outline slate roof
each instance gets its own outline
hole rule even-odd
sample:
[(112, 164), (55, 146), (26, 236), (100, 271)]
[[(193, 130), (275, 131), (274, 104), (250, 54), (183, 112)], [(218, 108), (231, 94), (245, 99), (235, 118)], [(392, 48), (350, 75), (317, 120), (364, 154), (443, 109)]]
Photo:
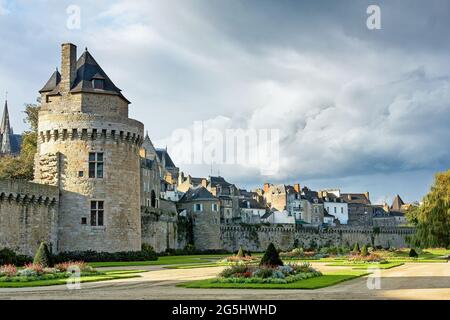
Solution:
[[(124, 99), (127, 103), (131, 103), (122, 94), (120, 89), (115, 85), (87, 50), (85, 51), (76, 62), (76, 76), (74, 81), (71, 85), (71, 93), (85, 92), (117, 95)], [(40, 92), (48, 92), (48, 95), (56, 95), (60, 94), (59, 86), (61, 79), (60, 73), (56, 70), (51, 76)], [(100, 79), (104, 81), (103, 88), (101, 89), (93, 87), (92, 80), (95, 79)]]
[(253, 199), (240, 199), (239, 202), (239, 206), (240, 208), (249, 209), (265, 209), (265, 207), (255, 200)]
[(328, 212), (325, 208), (324, 211), (324, 217), (335, 218), (335, 216), (328, 213)]
[(20, 153), (22, 140), (22, 135), (18, 134), (11, 134), (10, 137), (10, 139), (11, 153), (16, 154)]
[(314, 203), (314, 199), (317, 199), (317, 203), (323, 203), (323, 200), (318, 196), (318, 192), (317, 191), (313, 191), (309, 189), (306, 187), (305, 186), (302, 190), (302, 193), (301, 198), (304, 199), (308, 200), (310, 203)]
[(176, 167), (168, 153), (166, 149), (157, 148), (156, 151), (156, 152), (161, 163), (165, 163), (165, 167), (168, 168), (176, 168)]
[(218, 185), (225, 187), (231, 186), (232, 184), (228, 182), (222, 177), (218, 176), (219, 177), (211, 176), (209, 178), (209, 182), (211, 187), (215, 187)]
[(50, 78), (44, 86), (39, 92), (40, 93), (53, 91), (58, 85), (61, 80), (61, 75), (57, 69), (56, 71), (54, 71)]
[(404, 203), (403, 201), (398, 194), (397, 194), (393, 201), (392, 205), (391, 205), (390, 209), (394, 210), (399, 211), (401, 210), (401, 206), (405, 204)]
[(364, 193), (342, 193), (341, 196), (343, 198), (345, 202), (355, 204), (367, 204), (367, 205), (371, 204), (370, 200), (368, 199)]
[(206, 201), (219, 200), (218, 198), (214, 196), (205, 188), (201, 186), (194, 188), (190, 188), (182, 197), (179, 201), (181, 202), (200, 201)]

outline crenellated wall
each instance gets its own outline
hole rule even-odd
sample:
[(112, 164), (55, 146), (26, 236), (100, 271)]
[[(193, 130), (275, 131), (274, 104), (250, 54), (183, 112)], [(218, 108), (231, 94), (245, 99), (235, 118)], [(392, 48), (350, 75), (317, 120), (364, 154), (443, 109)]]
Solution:
[(33, 255), (42, 241), (46, 242), (53, 248), (57, 248), (58, 208), (58, 203), (59, 195), (57, 186), (43, 185), (25, 181), (15, 180), (0, 180), (0, 248), (7, 247), (21, 254)]
[(223, 249), (230, 251), (237, 251), (241, 245), (247, 250), (256, 251), (264, 251), (270, 242), (273, 242), (276, 247), (283, 250), (289, 250), (296, 246), (307, 248), (317, 246), (352, 246), (357, 242), (361, 245), (366, 244), (370, 244), (374, 246), (391, 247), (407, 247), (407, 238), (415, 232), (414, 228), (398, 227), (384, 227), (378, 228), (364, 227), (358, 228), (340, 227), (325, 229), (298, 227), (291, 225), (267, 226), (221, 226), (221, 238)]

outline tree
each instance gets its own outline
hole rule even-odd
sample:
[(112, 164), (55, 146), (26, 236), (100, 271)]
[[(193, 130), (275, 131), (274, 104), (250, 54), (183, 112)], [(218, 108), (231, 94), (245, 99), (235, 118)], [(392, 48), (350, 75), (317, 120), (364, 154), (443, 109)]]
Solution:
[(412, 240), (412, 245), (419, 247), (443, 247), (447, 248), (450, 244), (450, 169), (446, 172), (438, 173), (436, 174), (434, 183), (430, 191), (423, 199), (422, 203), (414, 214), (417, 221), (416, 226), (417, 230)]
[(359, 253), (360, 252), (359, 243), (357, 243), (359, 242), (355, 243), (353, 250), (354, 253)]
[[(0, 159), (0, 179), (18, 179), (33, 180), (34, 162), (34, 156), (37, 150), (37, 133), (39, 104), (26, 104), (25, 111), (26, 116), (24, 122), (28, 124), (31, 130), (23, 132), (22, 139), (21, 150), (20, 155), (16, 157), (10, 156), (5, 156)], [(40, 103), (39, 98), (37, 103)]]
[(270, 243), (267, 248), (261, 260), (260, 265), (263, 266), (281, 266), (284, 264), (283, 263), (279, 256), (278, 252), (275, 247), (273, 243)]
[(51, 255), (46, 242), (41, 242), (41, 243), (35, 255), (33, 262), (33, 264), (38, 264), (42, 266), (43, 267), (49, 267), (51, 264)]
[(363, 246), (361, 250), (361, 256), (368, 256), (368, 250), (367, 245), (363, 245)]

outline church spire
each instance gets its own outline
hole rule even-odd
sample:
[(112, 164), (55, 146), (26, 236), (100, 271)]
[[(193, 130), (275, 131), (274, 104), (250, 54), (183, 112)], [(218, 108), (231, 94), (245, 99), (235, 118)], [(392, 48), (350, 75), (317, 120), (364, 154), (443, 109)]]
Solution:
[(11, 151), (10, 135), (11, 133), (8, 108), (7, 101), (6, 99), (5, 101), (5, 105), (4, 107), (2, 120), (0, 126), (0, 132), (1, 140), (0, 149), (0, 153), (10, 153)]

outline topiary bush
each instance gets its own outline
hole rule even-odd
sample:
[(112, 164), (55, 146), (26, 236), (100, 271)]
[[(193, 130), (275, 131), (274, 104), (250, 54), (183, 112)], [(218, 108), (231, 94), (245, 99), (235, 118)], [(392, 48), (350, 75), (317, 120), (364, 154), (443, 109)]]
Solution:
[(273, 243), (270, 243), (267, 248), (261, 260), (260, 265), (261, 266), (282, 266), (283, 264), (282, 260), (280, 259), (279, 254), (275, 247)]
[(239, 251), (238, 251), (236, 256), (240, 258), (243, 258), (244, 256), (244, 251), (242, 247), (243, 246), (240, 246)]
[(415, 250), (416, 249), (411, 248), (409, 253), (409, 257), (416, 258), (418, 258), (419, 255), (418, 254)]
[(48, 267), (52, 265), (51, 256), (48, 246), (46, 242), (41, 242), (41, 243), (37, 251), (33, 260), (33, 264), (42, 266), (43, 267)]
[(359, 243), (358, 242), (356, 243), (355, 244), (353, 248), (353, 252), (355, 253), (359, 253), (360, 251)]
[(363, 245), (362, 249), (361, 250), (361, 256), (365, 256), (364, 257), (368, 256), (369, 252), (368, 254), (368, 250), (367, 245)]

